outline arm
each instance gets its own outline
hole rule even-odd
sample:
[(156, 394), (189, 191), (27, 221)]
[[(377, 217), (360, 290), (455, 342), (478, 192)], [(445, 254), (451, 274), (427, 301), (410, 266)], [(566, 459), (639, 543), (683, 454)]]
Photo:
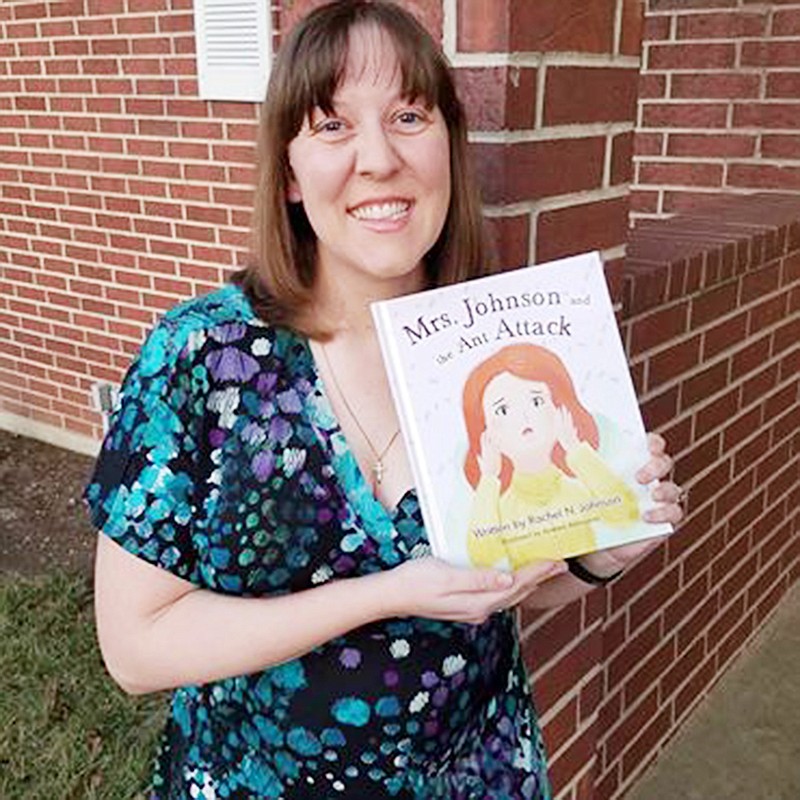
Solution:
[(303, 655), (318, 646), (357, 627), (385, 617), (418, 616), (469, 623), (482, 623), (489, 615), (512, 604), (560, 565), (542, 563), (526, 575), (526, 583), (496, 570), (459, 569), (432, 558), (413, 560), (386, 572), (334, 582), (292, 594), (263, 598), (232, 597), (205, 590), (168, 572), (144, 562), (101, 534), (98, 543), (95, 577), (95, 603), (100, 646), (108, 671), (125, 691), (137, 694), (190, 684), (197, 684), (257, 671)]

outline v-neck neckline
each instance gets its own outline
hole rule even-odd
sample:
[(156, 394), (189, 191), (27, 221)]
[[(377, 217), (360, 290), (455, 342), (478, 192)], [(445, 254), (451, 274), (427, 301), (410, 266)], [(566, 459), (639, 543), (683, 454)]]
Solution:
[(303, 336), (299, 336), (304, 348), (304, 354), (308, 362), (315, 394), (324, 416), (330, 420), (330, 425), (326, 429), (331, 445), (331, 462), (337, 482), (363, 521), (381, 519), (393, 526), (409, 497), (416, 496), (416, 489), (411, 485), (399, 498), (395, 505), (388, 509), (376, 496), (371, 485), (364, 474), (351, 448), (347, 438), (335, 413), (308, 338)]

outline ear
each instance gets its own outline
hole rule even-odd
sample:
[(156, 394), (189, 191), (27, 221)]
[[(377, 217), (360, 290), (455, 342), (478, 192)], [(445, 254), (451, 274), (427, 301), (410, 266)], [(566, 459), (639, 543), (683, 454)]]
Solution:
[(287, 200), (291, 203), (301, 203), (303, 198), (298, 184), (294, 177), (290, 176), (287, 191)]

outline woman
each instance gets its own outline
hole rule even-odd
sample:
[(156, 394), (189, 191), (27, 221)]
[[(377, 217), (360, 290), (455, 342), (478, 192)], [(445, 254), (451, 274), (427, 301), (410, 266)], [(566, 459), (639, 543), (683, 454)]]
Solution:
[[(548, 798), (542, 742), (528, 698), (510, 607), (530, 595), (544, 603), (565, 602), (589, 589), (549, 562), (509, 576), (493, 570), (462, 571), (421, 555), (427, 545), (368, 309), (370, 301), (466, 277), (481, 263), (478, 207), (466, 167), (464, 118), (441, 54), (417, 22), (392, 4), (355, 0), (328, 5), (310, 14), (284, 41), (272, 74), (260, 131), (261, 165), (255, 222), (257, 266), (223, 289), (175, 308), (157, 325), (125, 380), (121, 401), (87, 495), (100, 530), (95, 583), (99, 640), (108, 669), (124, 689), (137, 693), (176, 688), (152, 787), (155, 798), (483, 798)], [(632, 550), (587, 558), (586, 567), (608, 573), (636, 554)], [(664, 483), (658, 516), (678, 521), (677, 487)], [(662, 477), (670, 467), (659, 439), (645, 471)], [(375, 473), (375, 493), (365, 476)]]
[[(463, 390), (463, 406), (469, 447), (464, 466), (465, 476), (475, 491), (467, 540), (469, 557), (476, 566), (490, 566), (507, 563), (514, 569), (536, 560), (572, 556), (596, 549), (597, 543), (592, 523), (595, 518), (613, 525), (627, 525), (640, 520), (637, 498), (624, 481), (612, 473), (596, 452), (600, 440), (595, 420), (578, 399), (571, 379), (559, 356), (546, 348), (531, 344), (508, 345), (479, 364), (468, 377)], [(598, 502), (590, 510), (589, 503), (594, 499)], [(488, 529), (499, 533), (486, 535)]]

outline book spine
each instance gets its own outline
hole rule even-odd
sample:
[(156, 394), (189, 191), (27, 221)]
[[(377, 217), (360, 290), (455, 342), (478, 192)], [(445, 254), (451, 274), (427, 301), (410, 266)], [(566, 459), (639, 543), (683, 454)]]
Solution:
[(391, 313), (385, 303), (373, 303), (371, 308), (377, 331), (391, 390), (398, 416), (422, 513), (427, 525), (426, 531), (434, 555), (446, 558), (446, 545), (432, 499), (434, 490), (422, 454), (421, 435), (413, 413), (407, 382), (402, 379), (402, 364), (392, 324)]

